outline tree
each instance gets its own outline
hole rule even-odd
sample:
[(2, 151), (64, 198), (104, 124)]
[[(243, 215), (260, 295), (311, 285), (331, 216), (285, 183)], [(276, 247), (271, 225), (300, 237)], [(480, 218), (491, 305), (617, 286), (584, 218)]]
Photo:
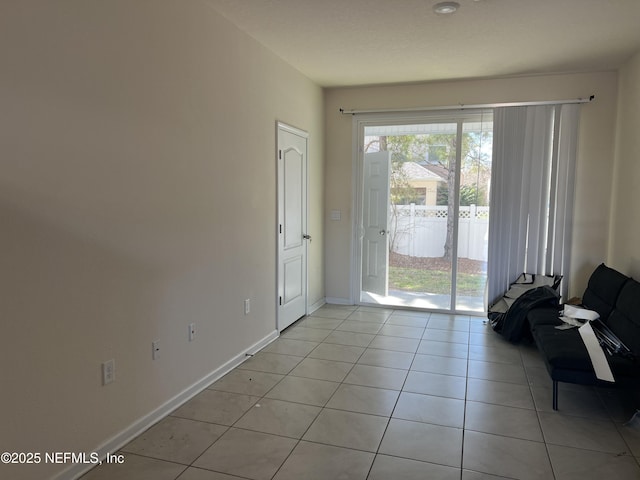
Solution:
[[(481, 190), (481, 181), (487, 181), (490, 177), (490, 156), (484, 148), (493, 136), (488, 132), (465, 132), (462, 137), (461, 168), (460, 205), (468, 205), (472, 203), (477, 205), (486, 204), (486, 191)], [(431, 140), (440, 148), (434, 149), (429, 161), (437, 164), (446, 169), (447, 177), (447, 183), (438, 189), (437, 198), (438, 205), (447, 205), (447, 224), (443, 258), (451, 261), (453, 250), (453, 225), (455, 200), (448, 195), (450, 190), (455, 191), (456, 153), (456, 134), (431, 134)]]
[[(446, 184), (437, 191), (437, 205), (447, 205), (447, 231), (445, 243), (443, 247), (443, 257), (450, 261), (453, 253), (453, 225), (455, 200), (449, 196), (449, 189), (455, 191), (457, 134), (453, 133), (430, 133), (426, 134), (392, 135), (386, 136), (372, 136), (365, 139), (365, 152), (374, 151), (390, 151), (392, 164), (391, 186), (391, 213), (397, 217), (396, 205), (416, 197), (408, 178), (402, 171), (402, 164), (408, 161), (437, 165), (446, 176)], [(462, 147), (460, 173), (460, 205), (472, 204), (487, 205), (486, 190), (482, 186), (487, 185), (490, 177), (490, 153), (486, 147), (491, 144), (492, 132), (464, 132), (461, 141)], [(392, 236), (397, 237), (397, 231)]]

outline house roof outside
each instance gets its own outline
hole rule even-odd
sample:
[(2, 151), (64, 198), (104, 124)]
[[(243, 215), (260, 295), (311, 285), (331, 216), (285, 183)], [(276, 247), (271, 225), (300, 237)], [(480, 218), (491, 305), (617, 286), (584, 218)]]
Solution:
[(445, 181), (448, 177), (449, 172), (447, 168), (439, 164), (428, 163), (423, 165), (423, 168), (427, 170), (433, 174), (441, 178)]
[(437, 181), (446, 181), (446, 172), (444, 177), (419, 164), (415, 162), (404, 162), (402, 165), (401, 170), (408, 180), (418, 181), (416, 180), (426, 181), (430, 180)]

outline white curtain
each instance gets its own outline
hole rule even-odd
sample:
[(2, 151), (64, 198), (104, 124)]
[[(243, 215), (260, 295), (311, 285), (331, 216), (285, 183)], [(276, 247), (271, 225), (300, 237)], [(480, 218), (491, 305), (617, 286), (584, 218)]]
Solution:
[(564, 276), (560, 292), (566, 299), (570, 257), (574, 191), (574, 177), (580, 104), (562, 105), (529, 106), (496, 108), (494, 112), (494, 137), (490, 204), (488, 270), (488, 299), (490, 304), (502, 295), (522, 272)]

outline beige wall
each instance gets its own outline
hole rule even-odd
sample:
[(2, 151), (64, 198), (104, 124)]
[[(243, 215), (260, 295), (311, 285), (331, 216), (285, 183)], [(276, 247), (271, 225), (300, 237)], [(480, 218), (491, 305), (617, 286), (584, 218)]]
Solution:
[[(91, 451), (275, 331), (276, 316), (276, 197), (275, 124), (279, 119), (309, 132), (310, 260), (310, 304), (323, 301), (324, 120), (322, 90), (214, 12), (206, 1), (140, 0), (20, 0), (0, 5), (0, 273), (1, 445), (3, 451)], [(0, 465), (0, 477), (18, 479), (47, 478), (65, 467), (61, 464), (15, 469)], [(101, 387), (101, 362), (115, 358), (116, 382)], [(151, 361), (151, 341), (161, 340), (161, 359)], [(187, 342), (187, 324), (197, 324), (197, 340)], [(251, 298), (252, 313), (244, 316), (243, 299)]]
[(583, 107), (580, 129), (579, 154), (576, 176), (577, 185), (574, 239), (570, 285), (572, 295), (583, 292), (590, 270), (606, 259), (613, 162), (617, 77), (615, 72), (600, 73), (527, 77), (502, 79), (448, 82), (395, 86), (329, 89), (325, 93), (326, 148), (326, 211), (339, 210), (343, 212), (341, 221), (326, 220), (326, 294), (329, 301), (346, 301), (349, 296), (349, 274), (352, 222), (352, 116), (339, 114), (339, 108), (351, 109), (404, 108), (504, 102), (572, 99), (595, 94), (595, 101)]
[(613, 200), (611, 214), (611, 241), (609, 247), (609, 261), (613, 267), (640, 280), (640, 114), (640, 51), (620, 70), (616, 144), (616, 164), (613, 188)]

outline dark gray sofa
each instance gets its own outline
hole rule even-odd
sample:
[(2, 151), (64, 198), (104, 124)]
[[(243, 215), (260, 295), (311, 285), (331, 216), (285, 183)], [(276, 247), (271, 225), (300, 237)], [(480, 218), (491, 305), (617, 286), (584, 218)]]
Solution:
[[(533, 309), (526, 315), (532, 336), (545, 362), (546, 367), (553, 382), (553, 409), (558, 410), (558, 382), (593, 385), (619, 386), (637, 388), (640, 383), (640, 362), (631, 356), (607, 356), (615, 380), (614, 384), (602, 381), (597, 378), (585, 345), (577, 329), (561, 330), (554, 328), (561, 324), (558, 310), (551, 308)], [(582, 299), (582, 306), (598, 312), (603, 323), (635, 354), (640, 354), (640, 283), (601, 263), (591, 276)]]

